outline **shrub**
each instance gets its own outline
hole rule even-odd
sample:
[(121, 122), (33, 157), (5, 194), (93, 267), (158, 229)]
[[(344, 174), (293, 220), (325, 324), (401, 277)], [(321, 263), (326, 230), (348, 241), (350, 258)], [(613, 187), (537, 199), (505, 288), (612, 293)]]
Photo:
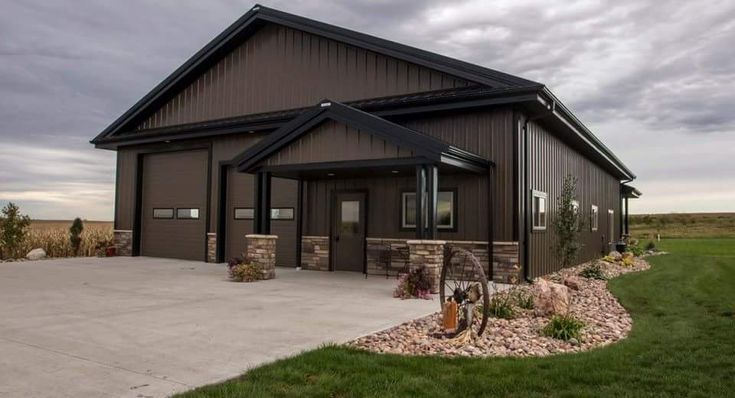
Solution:
[(584, 220), (582, 214), (582, 210), (574, 206), (574, 199), (576, 195), (577, 178), (569, 175), (563, 180), (562, 192), (558, 200), (558, 205), (556, 211), (556, 216), (553, 220), (553, 224), (556, 240), (556, 250), (559, 256), (562, 267), (567, 267), (573, 264), (582, 247), (579, 237), (580, 232), (584, 226)]
[(513, 295), (515, 302), (518, 307), (523, 309), (530, 310), (534, 308), (534, 302), (533, 295), (529, 292), (527, 292), (521, 289), (513, 289)]
[(78, 217), (73, 220), (73, 222), (69, 230), (69, 235), (70, 243), (75, 257), (79, 255), (80, 248), (82, 240), (81, 235), (84, 228), (83, 221)]
[(0, 259), (21, 257), (25, 255), (22, 251), (22, 246), (28, 235), (28, 229), (30, 225), (30, 220), (29, 216), (21, 214), (18, 206), (11, 202), (2, 209), (0, 217)]
[(595, 262), (589, 264), (582, 269), (579, 273), (579, 275), (585, 278), (592, 279), (605, 280), (606, 278), (599, 263)]
[(542, 333), (546, 336), (566, 341), (568, 341), (573, 338), (579, 341), (581, 332), (585, 325), (582, 321), (578, 320), (570, 315), (554, 315), (548, 324), (543, 328)]
[(605, 255), (602, 260), (607, 262), (610, 263), (614, 263), (616, 262), (615, 258), (609, 255)]
[(626, 247), (626, 252), (630, 252), (631, 253), (635, 256), (641, 256), (643, 253), (643, 249), (636, 245), (630, 245)]
[(254, 263), (246, 263), (240, 258), (233, 258), (228, 263), (228, 273), (231, 280), (238, 282), (253, 282), (262, 279), (262, 270), (260, 266)]
[(634, 265), (634, 261), (633, 257), (628, 256), (630, 257), (625, 257), (623, 258), (621, 263), (622, 265), (627, 267), (631, 267)]
[(652, 241), (649, 241), (647, 245), (646, 246), (646, 250), (654, 251), (657, 250), (656, 244)]
[(493, 295), (489, 304), (489, 315), (498, 318), (507, 319), (511, 319), (515, 316), (515, 311), (512, 305), (512, 299), (510, 294), (500, 293)]
[(416, 268), (407, 273), (399, 275), (398, 284), (394, 292), (394, 297), (403, 299), (412, 298), (418, 298), (427, 299), (431, 298), (431, 288), (432, 282), (423, 268)]

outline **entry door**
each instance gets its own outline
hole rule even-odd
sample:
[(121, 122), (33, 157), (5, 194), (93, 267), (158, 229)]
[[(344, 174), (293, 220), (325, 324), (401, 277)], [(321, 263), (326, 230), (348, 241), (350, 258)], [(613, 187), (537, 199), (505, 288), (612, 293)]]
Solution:
[(340, 271), (349, 271), (364, 272), (364, 255), (366, 228), (365, 222), (366, 218), (365, 211), (366, 193), (337, 193), (335, 203), (333, 215), (332, 241), (333, 255), (333, 269)]

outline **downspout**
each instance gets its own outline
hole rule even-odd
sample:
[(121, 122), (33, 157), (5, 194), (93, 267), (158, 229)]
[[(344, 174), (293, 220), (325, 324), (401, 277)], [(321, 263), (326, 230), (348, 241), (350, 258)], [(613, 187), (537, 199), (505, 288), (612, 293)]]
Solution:
[(525, 281), (532, 282), (530, 275), (530, 267), (529, 260), (531, 227), (530, 224), (532, 216), (531, 212), (532, 208), (530, 201), (530, 195), (528, 194), (530, 190), (530, 173), (529, 169), (530, 159), (529, 136), (528, 123), (545, 118), (553, 115), (556, 109), (556, 102), (551, 99), (551, 103), (546, 107), (546, 111), (525, 119), (522, 129), (523, 135), (523, 171), (524, 175), (523, 192), (523, 200), (525, 208), (524, 233), (523, 256), (523, 277)]

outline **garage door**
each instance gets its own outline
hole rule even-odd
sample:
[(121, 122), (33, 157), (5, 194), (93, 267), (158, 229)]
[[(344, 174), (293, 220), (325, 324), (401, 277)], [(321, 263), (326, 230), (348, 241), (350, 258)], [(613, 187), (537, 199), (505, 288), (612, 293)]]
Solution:
[[(252, 175), (238, 172), (231, 167), (228, 171), (227, 194), (227, 222), (225, 261), (235, 257), (242, 257), (245, 250), (245, 235), (253, 232), (253, 202), (254, 196), (253, 189), (254, 179)], [(271, 233), (278, 236), (276, 259), (278, 266), (295, 267), (297, 259), (296, 252), (296, 230), (297, 226), (296, 213), (297, 191), (298, 183), (294, 180), (273, 178), (272, 183), (271, 205), (273, 210), (271, 222)]]
[(145, 256), (175, 258), (205, 261), (206, 229), (208, 152), (203, 150), (144, 155), (143, 162), (141, 228), (141, 254)]

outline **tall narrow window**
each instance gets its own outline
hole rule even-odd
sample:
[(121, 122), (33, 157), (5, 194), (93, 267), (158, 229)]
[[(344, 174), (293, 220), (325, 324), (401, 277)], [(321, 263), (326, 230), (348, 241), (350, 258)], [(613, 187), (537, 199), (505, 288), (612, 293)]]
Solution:
[(599, 213), (598, 206), (592, 204), (591, 209), (591, 219), (590, 221), (591, 231), (597, 231), (599, 226)]
[[(437, 203), (437, 229), (452, 230), (456, 228), (455, 211), (456, 201), (456, 191), (452, 190), (444, 190), (438, 192)], [(401, 196), (402, 205), (401, 208), (401, 227), (405, 229), (416, 229), (416, 196), (415, 192), (403, 192)], [(428, 218), (424, 214), (424, 221), (428, 227)]]
[(547, 194), (543, 192), (533, 190), (532, 195), (533, 198), (532, 203), (532, 208), (533, 230), (540, 231), (546, 230), (547, 222)]

